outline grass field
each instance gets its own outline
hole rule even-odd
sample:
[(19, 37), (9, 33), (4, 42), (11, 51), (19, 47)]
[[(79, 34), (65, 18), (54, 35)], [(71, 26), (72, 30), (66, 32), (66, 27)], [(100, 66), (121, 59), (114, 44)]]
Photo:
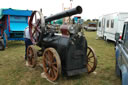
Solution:
[[(98, 62), (98, 64), (96, 70), (95, 69), (96, 74), (92, 73), (88, 75), (87, 73), (82, 74), (82, 75), (71, 77), (69, 77), (61, 76), (57, 82), (58, 82), (58, 85), (121, 85), (121, 83), (120, 78), (116, 77), (115, 72), (115, 60), (114, 47), (114, 43), (110, 42), (106, 42), (102, 40), (96, 40), (96, 32), (85, 32), (85, 35), (87, 39), (89, 45), (94, 49), (97, 56)], [(23, 41), (19, 41), (15, 42), (13, 41), (9, 41), (8, 46), (8, 48), (4, 51), (0, 51), (0, 85), (50, 85), (52, 84), (45, 79), (41, 78), (40, 73), (41, 75), (42, 69), (38, 66), (33, 69), (25, 66), (24, 55), (24, 49), (25, 49)]]

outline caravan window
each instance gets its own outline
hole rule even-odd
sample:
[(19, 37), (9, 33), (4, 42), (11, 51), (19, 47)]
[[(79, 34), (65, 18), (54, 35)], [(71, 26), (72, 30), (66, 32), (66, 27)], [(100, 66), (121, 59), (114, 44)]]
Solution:
[(114, 28), (114, 20), (111, 20), (111, 28)]
[(107, 27), (109, 27), (109, 20), (107, 20)]

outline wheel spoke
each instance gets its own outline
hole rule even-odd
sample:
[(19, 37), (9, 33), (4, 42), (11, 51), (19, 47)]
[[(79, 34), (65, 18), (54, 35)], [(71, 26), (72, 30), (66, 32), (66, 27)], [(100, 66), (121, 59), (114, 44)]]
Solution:
[(58, 63), (56, 62), (51, 63), (54, 65), (55, 65)]
[(48, 60), (44, 59), (44, 61), (47, 67), (48, 65), (49, 67), (50, 63)]
[(91, 68), (92, 68), (90, 64), (87, 65)]
[(52, 63), (53, 60), (53, 56), (50, 51), (48, 51), (49, 59)]
[(46, 66), (49, 66), (49, 61), (44, 62), (46, 63)]
[(50, 67), (51, 62), (49, 61), (47, 61), (47, 62)]
[(94, 57), (94, 55), (90, 57), (88, 57), (89, 59)]
[(50, 73), (50, 74), (53, 79), (54, 75), (53, 70), (51, 68)]
[(91, 52), (91, 50), (89, 50), (89, 52), (87, 56), (89, 56)]
[(47, 73), (48, 73), (50, 69), (49, 66), (46, 72)]
[(48, 62), (50, 60), (49, 55), (47, 53), (45, 55)]
[(54, 78), (56, 75), (54, 74), (54, 70), (52, 68), (52, 73)]
[(37, 31), (41, 33), (41, 30), (39, 28), (38, 26)]
[(53, 68), (54, 76), (58, 75), (57, 74), (57, 73)]
[(35, 27), (38, 28), (40, 23), (40, 20), (36, 25)]
[(31, 48), (28, 49), (29, 51), (28, 50), (29, 54), (33, 54), (31, 52)]
[(34, 32), (32, 33), (32, 37), (36, 31), (35, 29)]
[(57, 66), (56, 68), (53, 64), (52, 66), (54, 70), (55, 69), (57, 72)]
[(47, 65), (48, 64), (46, 59), (45, 57), (44, 61)]

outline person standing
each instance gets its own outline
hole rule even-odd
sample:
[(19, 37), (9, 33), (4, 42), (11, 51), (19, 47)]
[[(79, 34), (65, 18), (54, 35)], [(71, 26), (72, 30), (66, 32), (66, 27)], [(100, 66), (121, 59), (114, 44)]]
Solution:
[(28, 66), (29, 65), (27, 59), (28, 58), (27, 53), (27, 49), (31, 44), (32, 46), (32, 42), (30, 38), (29, 27), (26, 27), (24, 31), (24, 35), (25, 47), (25, 54), (26, 66)]

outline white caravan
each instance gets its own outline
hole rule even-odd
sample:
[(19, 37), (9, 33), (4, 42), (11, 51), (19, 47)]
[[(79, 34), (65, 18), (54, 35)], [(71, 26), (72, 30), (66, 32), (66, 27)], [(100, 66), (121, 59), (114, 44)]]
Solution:
[(101, 16), (99, 19), (99, 20), (97, 28), (97, 36), (99, 37), (103, 37), (104, 35), (105, 25), (105, 21), (104, 16)]
[(128, 19), (128, 13), (124, 12), (120, 12), (118, 13), (114, 13), (105, 15), (101, 17), (100, 17), (98, 26), (97, 33), (98, 37), (102, 37), (106, 40), (110, 40), (115, 41), (115, 33), (120, 33), (120, 35), (122, 35), (124, 22), (126, 19), (127, 17)]

